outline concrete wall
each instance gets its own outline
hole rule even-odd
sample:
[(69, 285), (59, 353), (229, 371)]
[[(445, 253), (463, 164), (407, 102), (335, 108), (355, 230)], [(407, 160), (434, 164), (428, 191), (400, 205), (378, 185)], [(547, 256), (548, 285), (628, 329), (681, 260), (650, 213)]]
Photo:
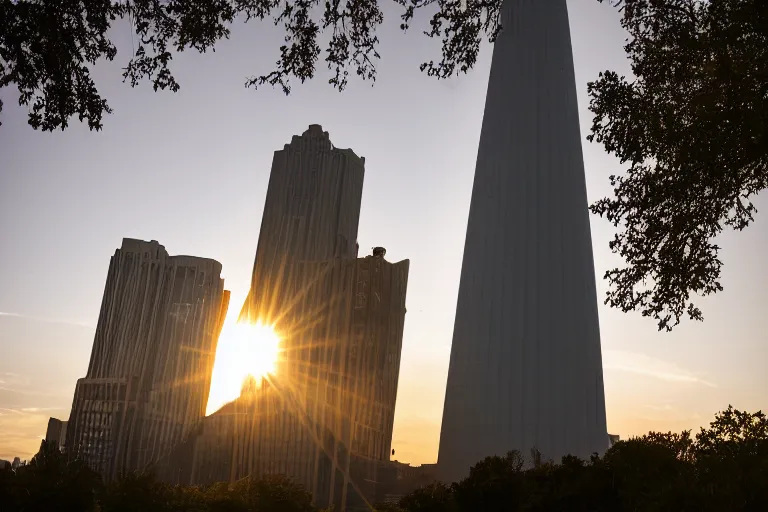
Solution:
[(502, 16), (503, 29), (495, 43), (471, 200), (447, 384), (439, 453), (440, 477), (451, 482), (467, 475), (470, 467), (483, 458), (516, 449), (528, 457), (532, 448), (555, 460), (568, 453), (584, 457), (608, 448), (593, 258), (566, 0), (505, 0)]

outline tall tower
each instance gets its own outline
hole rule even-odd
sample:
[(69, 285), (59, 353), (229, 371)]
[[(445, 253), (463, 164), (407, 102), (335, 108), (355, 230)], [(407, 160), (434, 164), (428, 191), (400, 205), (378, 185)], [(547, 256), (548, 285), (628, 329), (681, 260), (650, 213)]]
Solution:
[(297, 264), (289, 290), (297, 299), (285, 316), (284, 322), (300, 327), (292, 331), (288, 342), (297, 347), (259, 387), (256, 381), (246, 383), (240, 397), (206, 418), (201, 425), (168, 459), (160, 474), (169, 481), (201, 485), (269, 474), (284, 474), (310, 491), (317, 507), (338, 510), (371, 510), (366, 504), (383, 501), (382, 475), (389, 465), (405, 315), (405, 307), (409, 260), (392, 263), (385, 260), (383, 248), (376, 248), (371, 256), (353, 259), (337, 258), (325, 261), (303, 261)]
[(566, 453), (584, 457), (607, 448), (603, 379), (594, 269), (571, 44), (566, 0), (506, 0), (502, 8), (502, 29), (495, 43), (480, 140), (466, 237), (441, 432), (438, 464), (442, 480), (455, 481), (467, 475), (471, 465), (490, 455), (503, 455), (513, 448), (528, 457), (532, 448), (557, 461)]
[(240, 315), (240, 319), (275, 321), (279, 316), (281, 296), (293, 270), (293, 263), (300, 261), (322, 261), (337, 258), (356, 258), (356, 244), (362, 195), (365, 159), (356, 155), (352, 150), (335, 148), (320, 125), (311, 125), (301, 136), (293, 136), (292, 141), (274, 155), (252, 276), (251, 288)]
[(320, 125), (310, 125), (309, 129), (275, 153), (258, 244), (251, 289), (241, 312), (241, 320), (273, 322), (281, 337), (281, 353), (274, 372), (259, 381), (246, 382), (240, 397), (206, 418), (163, 463), (159, 473), (171, 481), (197, 485), (236, 480), (249, 475), (285, 474), (311, 492), (316, 506), (341, 510), (370, 510), (370, 504), (381, 501), (390, 457), (404, 325), (409, 261), (387, 262), (384, 247), (376, 247), (370, 256), (358, 258), (357, 236), (364, 174), (364, 160), (349, 149), (335, 149)]

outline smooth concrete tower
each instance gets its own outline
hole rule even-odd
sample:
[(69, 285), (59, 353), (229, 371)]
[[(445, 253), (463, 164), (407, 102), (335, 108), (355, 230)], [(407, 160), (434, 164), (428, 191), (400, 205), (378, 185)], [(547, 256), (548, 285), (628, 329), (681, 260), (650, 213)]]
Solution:
[(495, 42), (470, 207), (441, 432), (438, 467), (442, 480), (455, 481), (467, 475), (471, 466), (487, 456), (518, 450), (528, 458), (533, 448), (557, 462), (565, 453), (585, 457), (596, 451), (602, 453), (608, 446), (596, 289), (575, 82), (566, 0), (506, 0), (501, 13), (502, 30)]

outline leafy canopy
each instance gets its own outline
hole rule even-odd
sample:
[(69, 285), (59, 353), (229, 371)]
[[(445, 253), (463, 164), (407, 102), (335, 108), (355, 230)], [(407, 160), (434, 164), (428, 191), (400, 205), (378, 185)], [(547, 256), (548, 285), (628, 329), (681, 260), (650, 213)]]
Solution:
[[(599, 143), (628, 167), (624, 175), (610, 176), (615, 193), (594, 203), (590, 209), (620, 228), (609, 247), (627, 263), (604, 274), (610, 285), (605, 302), (625, 312), (636, 310), (658, 322), (659, 329), (671, 330), (685, 315), (699, 321), (704, 317), (691, 296), (707, 296), (723, 289), (719, 281), (722, 264), (714, 238), (727, 227), (741, 230), (748, 226), (756, 212), (751, 199), (768, 185), (768, 2), (761, 0), (597, 0), (620, 7), (628, 39), (625, 47), (634, 77), (626, 78), (609, 69), (588, 85), (593, 122), (589, 140)], [(123, 71), (123, 79), (134, 86), (147, 79), (155, 89), (180, 89), (171, 69), (174, 54), (190, 49), (205, 53), (229, 35), (234, 21), (268, 20), (284, 28), (285, 38), (273, 70), (246, 79), (246, 88), (270, 85), (290, 94), (292, 80), (303, 82), (314, 77), (320, 57), (331, 72), (330, 85), (341, 91), (346, 87), (351, 71), (363, 80), (376, 80), (377, 30), (384, 20), (379, 0), (247, 0), (0, 0), (0, 87), (16, 85), (20, 104), (30, 106), (28, 124), (44, 131), (66, 128), (73, 115), (96, 131), (102, 128), (102, 115), (112, 110), (100, 94), (88, 70), (100, 59), (114, 60), (118, 50), (107, 35), (114, 22), (131, 23), (139, 42)], [(419, 10), (431, 10), (426, 36), (442, 40), (441, 60), (422, 63), (421, 70), (440, 80), (469, 71), (476, 62), (483, 37), (493, 42), (500, 28), (498, 21), (502, 0), (466, 0), (466, 10), (460, 0), (392, 0), (402, 8), (400, 29), (407, 31)]]
[[(101, 59), (113, 60), (119, 51), (108, 37), (108, 29), (117, 21), (131, 24), (140, 42), (124, 69), (123, 79), (134, 86), (147, 79), (158, 89), (178, 90), (180, 86), (170, 69), (174, 52), (214, 50), (218, 41), (229, 37), (234, 21), (269, 20), (285, 30), (285, 43), (279, 49), (279, 57), (272, 71), (246, 79), (245, 87), (278, 86), (288, 95), (291, 91), (291, 79), (303, 81), (313, 78), (321, 54), (332, 75), (328, 82), (340, 91), (345, 88), (351, 71), (364, 80), (376, 80), (377, 30), (384, 20), (379, 0), (285, 0), (67, 0), (0, 0), (0, 87), (17, 85), (20, 105), (30, 105), (29, 123), (33, 128), (48, 131), (67, 128), (70, 117), (76, 116), (93, 130), (102, 128), (102, 115), (112, 111), (106, 100), (100, 96), (88, 68)], [(402, 8), (400, 29), (407, 30), (417, 11), (427, 7), (438, 6), (429, 21), (428, 37), (442, 39), (442, 60), (422, 63), (421, 70), (433, 77), (444, 78), (470, 70), (475, 63), (483, 35), (496, 36), (501, 0), (470, 1), (465, 11), (458, 0), (392, 0)], [(322, 49), (320, 40), (327, 40)]]
[(689, 430), (679, 434), (654, 432), (614, 444), (603, 456), (593, 455), (588, 462), (572, 456), (564, 456), (560, 463), (541, 461), (534, 452), (524, 468), (519, 453), (488, 457), (472, 467), (467, 477), (449, 486), (437, 483), (421, 487), (401, 498), (397, 507), (383, 505), (375, 510), (398, 512), (473, 512), (479, 510), (495, 512), (546, 510), (605, 512), (620, 510), (653, 511), (684, 511), (763, 510), (768, 500), (768, 423), (764, 414), (739, 411), (730, 407), (717, 415), (711, 424), (692, 437)]
[(622, 24), (630, 35), (625, 50), (631, 62), (634, 78), (621, 77), (614, 71), (601, 72), (598, 80), (588, 85), (594, 119), (588, 140), (597, 142), (629, 166), (624, 176), (610, 176), (615, 195), (597, 201), (590, 208), (621, 229), (609, 246), (628, 263), (604, 274), (611, 286), (605, 302), (624, 311), (636, 310), (657, 320), (659, 329), (671, 330), (685, 314), (698, 321), (704, 317), (690, 295), (704, 296), (723, 290), (719, 280), (722, 265), (714, 239), (726, 226), (740, 231), (749, 225), (756, 210), (750, 199), (768, 186), (768, 1), (755, 0), (624, 0)]
[[(435, 482), (415, 488), (396, 503), (374, 507), (379, 512), (448, 512), (557, 510), (603, 512), (620, 510), (714, 512), (737, 510), (765, 510), (768, 494), (768, 421), (765, 414), (740, 411), (729, 407), (697, 434), (652, 433), (616, 443), (602, 456), (594, 455), (587, 461), (567, 455), (558, 463), (545, 460), (535, 448), (525, 460), (519, 452), (489, 457), (474, 465), (465, 480), (449, 485)], [(43, 441), (39, 452), (30, 463), (14, 470), (0, 468), (0, 502), (5, 509), (22, 511), (63, 510), (77, 512), (137, 512), (318, 512), (308, 491), (285, 476), (277, 475), (246, 478), (233, 483), (222, 482), (202, 487), (170, 484), (157, 479), (151, 473), (129, 473), (104, 485), (97, 474), (78, 461), (68, 461), (55, 445)], [(395, 493), (408, 491), (398, 486)]]

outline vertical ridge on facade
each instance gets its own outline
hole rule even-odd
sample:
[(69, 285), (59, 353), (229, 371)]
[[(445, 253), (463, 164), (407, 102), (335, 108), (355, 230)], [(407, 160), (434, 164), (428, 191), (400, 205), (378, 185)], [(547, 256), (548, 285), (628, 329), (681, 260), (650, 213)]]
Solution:
[(67, 430), (67, 450), (70, 457), (81, 459), (108, 480), (124, 472), (144, 469), (169, 452), (197, 422), (204, 417), (217, 341), (228, 305), (229, 292), (223, 289), (220, 264), (214, 260), (184, 256), (169, 256), (161, 244), (126, 238), (111, 260), (87, 375), (77, 383)]
[(566, 0), (506, 0), (502, 8), (502, 29), (495, 42), (468, 221), (441, 432), (438, 467), (443, 479), (453, 482), (467, 475), (470, 467), (487, 456), (517, 450), (527, 457), (533, 448), (555, 461), (567, 453), (584, 457), (608, 448), (593, 258)]
[(395, 469), (389, 465), (404, 323), (409, 260), (393, 263), (384, 260), (384, 248), (375, 248), (372, 255), (358, 258), (357, 238), (364, 173), (364, 160), (350, 150), (335, 148), (321, 127), (313, 124), (302, 135), (293, 137), (291, 143), (275, 152), (254, 266), (251, 288), (240, 315), (240, 321), (272, 324), (282, 339), (282, 355), (273, 374), (245, 384), (241, 396), (206, 418), (160, 465), (165, 479), (180, 483), (202, 484), (282, 473), (311, 491), (315, 505), (341, 511), (370, 510), (370, 504), (383, 500), (382, 478), (393, 476)]

